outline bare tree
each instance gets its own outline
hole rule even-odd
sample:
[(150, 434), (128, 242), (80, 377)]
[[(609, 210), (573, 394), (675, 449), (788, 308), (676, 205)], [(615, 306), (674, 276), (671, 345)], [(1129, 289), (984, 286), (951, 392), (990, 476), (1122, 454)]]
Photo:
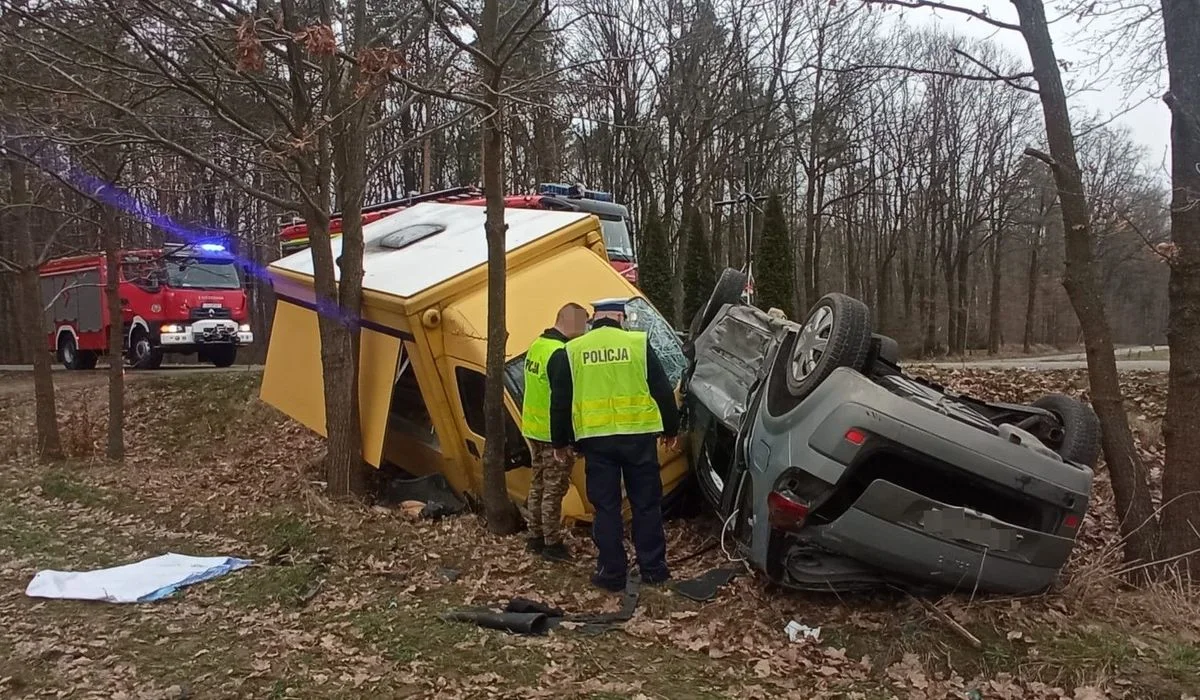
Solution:
[(1169, 338), (1171, 351), (1168, 401), (1165, 428), (1167, 467), (1164, 474), (1164, 509), (1162, 523), (1167, 555), (1186, 556), (1184, 566), (1194, 577), (1200, 570), (1200, 518), (1196, 516), (1200, 493), (1200, 430), (1196, 429), (1200, 408), (1200, 168), (1200, 46), (1200, 4), (1186, 0), (1162, 0), (1162, 15), (1170, 80), (1169, 91), (1164, 97), (1172, 113), (1172, 168), (1171, 237), (1176, 250), (1171, 261)]

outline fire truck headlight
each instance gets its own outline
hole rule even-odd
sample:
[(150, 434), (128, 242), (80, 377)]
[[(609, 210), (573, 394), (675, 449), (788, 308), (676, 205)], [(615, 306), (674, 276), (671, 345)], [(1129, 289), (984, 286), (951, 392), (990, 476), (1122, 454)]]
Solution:
[(160, 331), (163, 333), (178, 333), (183, 332), (183, 326), (176, 324), (165, 324), (161, 326)]
[(244, 324), (240, 324), (239, 329), (240, 332), (250, 332), (251, 329), (250, 324), (246, 323), (242, 323)]

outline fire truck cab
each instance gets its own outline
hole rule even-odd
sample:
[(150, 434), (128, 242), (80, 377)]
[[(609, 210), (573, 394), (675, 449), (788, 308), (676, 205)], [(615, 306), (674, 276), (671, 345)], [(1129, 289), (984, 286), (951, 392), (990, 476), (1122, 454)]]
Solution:
[[(552, 183), (544, 183), (539, 186), (537, 194), (507, 196), (504, 200), (506, 209), (536, 209), (583, 212), (593, 214), (599, 219), (610, 264), (628, 280), (637, 285), (637, 259), (631, 234), (632, 226), (628, 208), (614, 202), (611, 193), (585, 189), (581, 186)], [(364, 225), (420, 203), (431, 202), (486, 206), (483, 190), (473, 187), (457, 187), (364, 207), (363, 212)], [(309, 248), (309, 241), (306, 223), (294, 219), (290, 224), (282, 228), (280, 234), (281, 254), (285, 256)], [(337, 237), (341, 232), (341, 213), (333, 213), (330, 222), (330, 234)]]
[(100, 355), (123, 355), (130, 365), (140, 369), (155, 369), (161, 364), (164, 353), (197, 354), (199, 360), (224, 368), (235, 363), (237, 348), (253, 342), (244, 283), (234, 257), (220, 244), (174, 245), (161, 249), (122, 251), (118, 283), (122, 312), (123, 347), (114, 350), (108, 344), (111, 321), (104, 293), (108, 278), (105, 254), (91, 254), (48, 261), (40, 270), (42, 299), (45, 314), (48, 345), (67, 369), (93, 369)]

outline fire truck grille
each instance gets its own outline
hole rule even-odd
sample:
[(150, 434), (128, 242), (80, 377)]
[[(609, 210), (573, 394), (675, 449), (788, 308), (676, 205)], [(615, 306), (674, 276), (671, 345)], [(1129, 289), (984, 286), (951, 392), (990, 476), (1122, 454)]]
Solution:
[(232, 316), (231, 310), (227, 308), (192, 308), (189, 313), (189, 320), (230, 319)]

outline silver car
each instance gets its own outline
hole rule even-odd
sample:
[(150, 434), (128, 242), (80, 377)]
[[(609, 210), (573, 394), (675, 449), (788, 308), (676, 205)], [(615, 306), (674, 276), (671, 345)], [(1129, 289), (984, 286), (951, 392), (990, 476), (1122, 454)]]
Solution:
[(1028, 406), (981, 401), (902, 373), (895, 340), (871, 333), (869, 310), (859, 300), (833, 293), (818, 301), (802, 324), (740, 302), (745, 276), (726, 269), (710, 301), (693, 322), (687, 348), (691, 363), (684, 381), (691, 450), (699, 487), (721, 516), (723, 544), (773, 580), (800, 589), (843, 590), (891, 584), (920, 585), (1019, 594), (1035, 593), (1050, 586), (1071, 552), (1088, 503), (1100, 442), (1099, 423), (1091, 408), (1065, 395), (1049, 395)]

